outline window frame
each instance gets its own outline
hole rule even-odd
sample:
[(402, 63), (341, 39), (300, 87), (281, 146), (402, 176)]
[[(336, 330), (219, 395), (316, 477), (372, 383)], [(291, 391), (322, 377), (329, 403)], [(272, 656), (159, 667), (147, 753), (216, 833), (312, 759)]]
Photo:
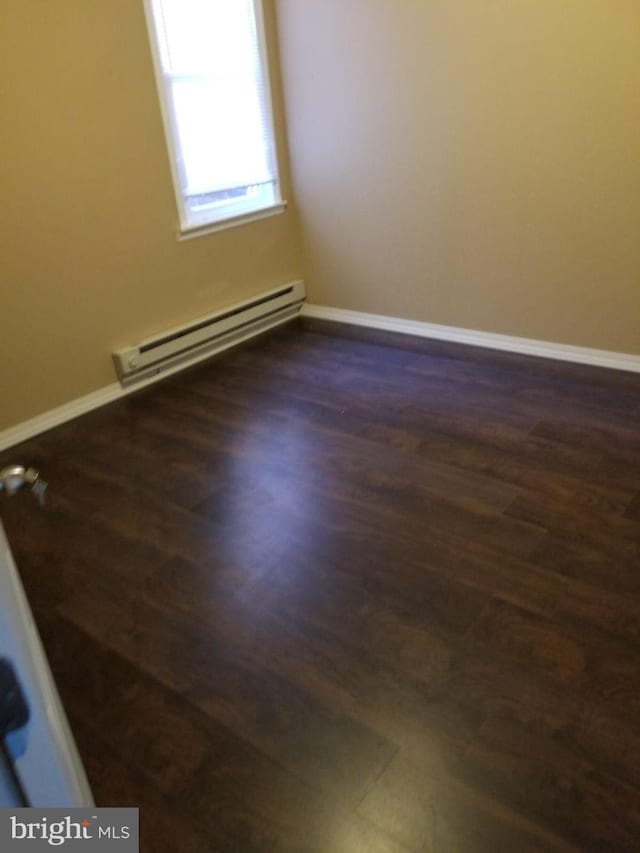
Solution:
[[(229, 204), (228, 215), (196, 223), (191, 221), (183, 189), (186, 184), (184, 171), (178, 152), (178, 131), (170, 85), (167, 81), (170, 76), (164, 70), (157, 34), (153, 0), (143, 0), (148, 35), (163, 123), (168, 155), (178, 214), (178, 240), (185, 240), (252, 222), (283, 213), (287, 207), (287, 202), (282, 197), (277, 139), (275, 127), (268, 48), (265, 25), (263, 0), (252, 0), (256, 25), (259, 57), (263, 69), (267, 130), (271, 136), (275, 158), (274, 202), (265, 206), (242, 211), (239, 204)], [(211, 206), (219, 211), (224, 208), (223, 202)]]

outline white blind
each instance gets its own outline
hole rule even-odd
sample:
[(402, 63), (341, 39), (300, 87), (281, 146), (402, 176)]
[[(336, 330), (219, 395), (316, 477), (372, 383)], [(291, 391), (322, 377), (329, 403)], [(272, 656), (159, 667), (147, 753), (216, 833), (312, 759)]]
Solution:
[(276, 183), (277, 173), (265, 74), (253, 0), (152, 0), (159, 52), (174, 124), (175, 141), (185, 201), (191, 197), (236, 190), (240, 188)]

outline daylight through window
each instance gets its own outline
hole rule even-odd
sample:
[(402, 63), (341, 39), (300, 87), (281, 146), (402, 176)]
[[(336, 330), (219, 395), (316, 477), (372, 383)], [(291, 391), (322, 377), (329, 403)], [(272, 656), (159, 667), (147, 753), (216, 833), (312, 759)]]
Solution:
[(279, 187), (263, 24), (261, 0), (146, 0), (152, 42), (181, 221), (182, 231), (209, 230), (207, 226), (250, 219), (283, 209)]

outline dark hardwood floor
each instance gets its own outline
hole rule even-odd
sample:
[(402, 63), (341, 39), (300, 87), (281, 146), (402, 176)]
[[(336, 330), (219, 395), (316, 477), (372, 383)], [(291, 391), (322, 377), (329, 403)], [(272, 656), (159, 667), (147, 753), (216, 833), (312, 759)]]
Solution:
[(4, 521), (99, 805), (140, 806), (143, 851), (207, 851), (501, 853), (640, 850), (640, 376), (441, 344), (350, 330), (305, 321), (79, 419), (1, 455), (0, 463), (18, 461), (38, 466), (51, 485), (44, 513), (26, 494), (0, 504)]

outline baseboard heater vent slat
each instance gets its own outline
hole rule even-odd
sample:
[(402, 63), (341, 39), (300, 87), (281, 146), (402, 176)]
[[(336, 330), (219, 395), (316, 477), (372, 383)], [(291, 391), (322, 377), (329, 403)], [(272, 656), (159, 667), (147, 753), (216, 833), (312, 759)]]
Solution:
[(116, 350), (113, 354), (115, 368), (121, 383), (126, 386), (147, 379), (153, 375), (195, 362), (293, 318), (299, 313), (306, 295), (304, 282), (299, 281), (265, 293), (207, 316), (199, 318), (193, 322), (145, 340), (136, 345)]

